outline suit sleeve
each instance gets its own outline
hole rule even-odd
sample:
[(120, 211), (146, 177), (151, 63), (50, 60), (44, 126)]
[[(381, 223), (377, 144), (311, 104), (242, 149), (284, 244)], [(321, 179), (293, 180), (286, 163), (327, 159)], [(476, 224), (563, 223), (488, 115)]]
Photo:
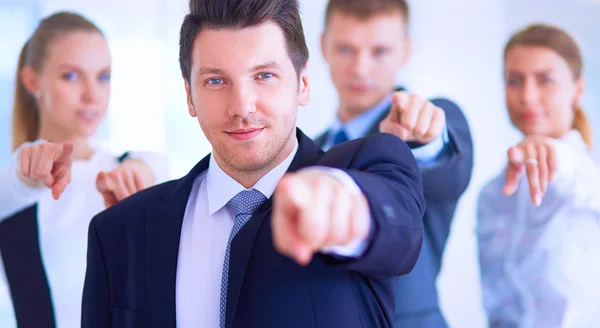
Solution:
[(458, 106), (454, 103), (446, 99), (433, 99), (433, 103), (444, 110), (446, 117), (448, 136), (448, 142), (445, 146), (443, 152), (436, 161), (429, 164), (420, 166), (423, 181), (424, 195), (427, 202), (427, 214), (424, 219), (424, 224), (426, 231), (431, 238), (435, 251), (441, 256), (449, 234), (457, 203), (469, 184), (471, 179), (473, 167), (473, 145), (470, 130), (465, 117)]
[(342, 260), (323, 255), (323, 260), (330, 265), (339, 266), (368, 275), (381, 278), (387, 278), (409, 273), (414, 266), (419, 255), (423, 238), (423, 226), (422, 222), (425, 206), (421, 177), (416, 161), (407, 145), (398, 138), (389, 134), (380, 134), (337, 145), (324, 156), (319, 165), (342, 165), (364, 193), (369, 203), (372, 221), (369, 243), (363, 255), (359, 258)]
[(87, 267), (84, 285), (82, 304), (82, 328), (111, 328), (111, 311), (109, 289), (107, 273), (105, 266), (104, 256), (101, 247), (94, 219), (92, 220), (89, 229), (88, 238)]
[(458, 106), (454, 103), (445, 99), (434, 99), (432, 102), (437, 106), (443, 109), (446, 115), (447, 128), (449, 138), (445, 153), (435, 162), (430, 165), (421, 167), (425, 197), (426, 199), (445, 200), (450, 200), (455, 202), (460, 197), (467, 187), (470, 181), (473, 167), (473, 147), (471, 135), (469, 127), (465, 117)]

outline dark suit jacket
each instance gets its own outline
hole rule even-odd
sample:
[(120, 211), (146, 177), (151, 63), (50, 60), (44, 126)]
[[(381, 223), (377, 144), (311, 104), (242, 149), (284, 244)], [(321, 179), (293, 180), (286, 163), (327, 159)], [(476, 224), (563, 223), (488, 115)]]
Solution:
[[(318, 255), (304, 268), (274, 250), (270, 220), (272, 201), (267, 201), (258, 212), (238, 233), (232, 243), (227, 296), (226, 327), (290, 328), (329, 327), (392, 327), (394, 307), (394, 277), (410, 272), (415, 264), (422, 244), (424, 203), (421, 179), (417, 165), (408, 147), (399, 139), (391, 135), (378, 135), (345, 143), (324, 154), (317, 145), (298, 130), (299, 149), (289, 169), (295, 171), (316, 164), (343, 169), (354, 179), (367, 197), (371, 210), (372, 228), (366, 253), (360, 258), (351, 260)], [(99, 214), (91, 222), (89, 232), (88, 263), (83, 295), (82, 324), (83, 328), (134, 327), (176, 327), (176, 274), (180, 235), (185, 208), (195, 178), (209, 166), (207, 156), (184, 177), (140, 192)]]
[[(473, 147), (469, 127), (465, 118), (459, 107), (454, 103), (446, 99), (439, 98), (431, 100), (434, 104), (445, 111), (450, 142), (442, 156), (433, 164), (421, 167), (422, 178), (426, 203), (426, 211), (424, 217), (424, 240), (420, 256), (416, 265), (410, 274), (398, 278), (396, 284), (396, 298), (395, 327), (426, 328), (438, 328), (447, 326), (439, 308), (436, 287), (436, 282), (441, 266), (443, 252), (450, 230), (452, 220), (458, 200), (469, 184), (472, 172), (473, 162)], [(367, 135), (373, 135), (379, 133), (379, 124), (389, 114), (389, 108), (375, 123)], [(316, 139), (317, 144), (323, 146), (326, 140), (328, 132)], [(409, 143), (411, 147), (420, 146)]]

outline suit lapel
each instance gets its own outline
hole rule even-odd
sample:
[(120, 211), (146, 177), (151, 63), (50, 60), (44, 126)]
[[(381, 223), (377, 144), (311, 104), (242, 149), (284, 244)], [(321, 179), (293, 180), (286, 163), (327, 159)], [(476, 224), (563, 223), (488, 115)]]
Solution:
[(162, 195), (164, 201), (148, 208), (146, 224), (146, 272), (147, 286), (150, 308), (153, 321), (156, 327), (176, 327), (176, 308), (175, 299), (178, 253), (182, 224), (188, 199), (195, 179), (202, 172), (208, 168), (209, 156), (207, 156), (191, 170), (189, 174), (174, 184), (173, 188)]
[[(245, 224), (232, 241), (229, 266), (229, 270), (225, 327), (231, 327), (247, 267), (252, 253), (253, 246), (260, 229), (264, 223), (269, 221), (272, 208), (272, 198), (265, 202), (254, 216)], [(297, 136), (299, 144), (298, 150), (287, 172), (294, 172), (307, 166), (316, 164), (323, 155), (323, 153), (318, 146), (297, 128)]]
[(331, 129), (329, 129), (324, 132), (324, 133), (317, 137), (314, 141), (319, 147), (324, 147), (328, 137), (331, 132)]

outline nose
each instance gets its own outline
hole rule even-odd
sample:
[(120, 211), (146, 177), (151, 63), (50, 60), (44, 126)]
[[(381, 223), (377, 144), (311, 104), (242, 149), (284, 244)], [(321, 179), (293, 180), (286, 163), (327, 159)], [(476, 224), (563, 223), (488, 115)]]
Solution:
[(257, 94), (253, 87), (248, 83), (239, 83), (232, 87), (231, 96), (230, 95), (231, 102), (229, 108), (228, 113), (230, 117), (246, 117), (256, 112), (256, 108)]
[(84, 83), (82, 97), (85, 103), (93, 103), (97, 101), (100, 93), (100, 86), (94, 81), (86, 80)]
[(533, 105), (538, 103), (540, 95), (539, 89), (534, 79), (526, 79), (521, 90), (521, 100), (524, 105)]
[(356, 77), (362, 78), (367, 77), (370, 72), (371, 66), (371, 58), (368, 52), (364, 50), (357, 53), (354, 59), (353, 66), (353, 72)]

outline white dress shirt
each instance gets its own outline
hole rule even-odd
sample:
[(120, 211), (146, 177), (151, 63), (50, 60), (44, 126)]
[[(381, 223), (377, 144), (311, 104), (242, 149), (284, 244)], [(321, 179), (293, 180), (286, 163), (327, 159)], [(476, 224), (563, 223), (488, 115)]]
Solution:
[[(234, 218), (231, 211), (226, 205), (235, 195), (246, 189), (223, 171), (211, 155), (208, 169), (197, 177), (191, 190), (183, 220), (179, 248), (176, 284), (176, 309), (177, 327), (182, 328), (211, 327), (219, 327), (221, 278), (226, 248), (230, 233), (234, 224)], [(272, 196), (278, 183), (287, 171), (298, 149), (297, 141), (294, 149), (285, 160), (265, 175), (251, 188), (260, 191), (267, 199)], [(341, 256), (360, 256), (368, 243), (365, 239), (341, 246), (326, 250)], [(318, 167), (325, 170), (337, 178), (348, 188), (355, 192), (361, 192), (354, 180), (341, 170)]]
[(499, 327), (590, 328), (600, 327), (600, 194), (597, 189), (600, 184), (600, 167), (588, 150), (579, 133), (573, 130), (562, 140), (553, 140), (558, 160), (558, 168), (554, 180), (549, 184), (547, 192), (540, 207), (536, 207), (531, 200), (527, 179), (524, 175), (514, 196), (506, 197), (502, 193), (505, 182), (504, 174), (500, 174), (483, 188), (479, 201), (477, 230), (479, 245), (483, 298), (490, 322), (499, 324)]
[[(81, 302), (86, 265), (88, 226), (93, 216), (105, 209), (103, 198), (96, 189), (95, 181), (98, 172), (112, 170), (118, 166), (117, 155), (100, 146), (96, 146), (93, 156), (88, 160), (73, 161), (71, 171), (72, 180), (58, 200), (53, 199), (49, 187), (34, 188), (22, 183), (17, 174), (19, 150), (15, 152), (8, 166), (0, 168), (0, 223), (26, 208), (38, 204), (37, 218), (39, 231), (40, 251), (51, 294), (57, 328), (73, 328), (81, 326)], [(2, 258), (0, 256), (0, 327), (4, 328), (17, 327), (11, 296)], [(166, 157), (148, 153), (131, 154), (145, 161), (154, 171), (157, 183), (167, 180)]]

